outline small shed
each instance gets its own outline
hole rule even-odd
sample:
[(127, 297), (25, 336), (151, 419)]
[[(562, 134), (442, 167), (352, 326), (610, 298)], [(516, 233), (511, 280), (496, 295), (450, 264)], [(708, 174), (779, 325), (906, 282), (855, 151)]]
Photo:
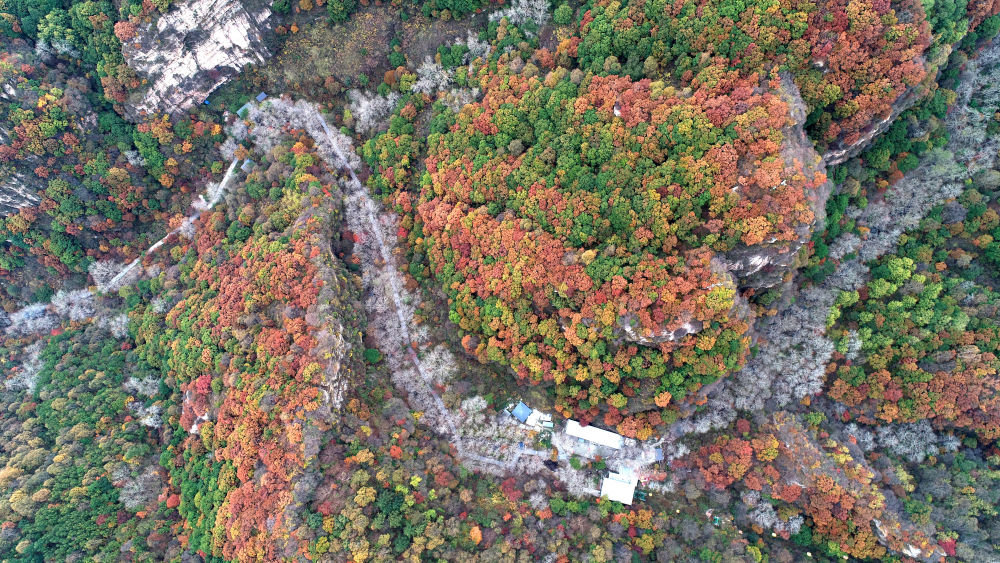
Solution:
[(532, 412), (532, 409), (522, 402), (518, 402), (511, 414), (522, 423), (525, 423)]
[(662, 448), (656, 448), (653, 450), (654, 454), (654, 460), (657, 461), (663, 461), (664, 457), (664, 456)]
[(268, 98), (267, 93), (261, 92), (255, 98), (257, 102), (261, 102)]
[(240, 167), (243, 172), (250, 172), (255, 166), (255, 162), (249, 159), (246, 159)]

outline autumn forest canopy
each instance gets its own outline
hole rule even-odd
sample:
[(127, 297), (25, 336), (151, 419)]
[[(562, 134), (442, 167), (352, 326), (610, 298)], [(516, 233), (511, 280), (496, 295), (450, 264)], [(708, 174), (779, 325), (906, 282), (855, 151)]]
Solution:
[(957, 0), (0, 0), (0, 559), (7, 561), (899, 561), (989, 561), (1000, 557), (1000, 48), (1000, 1)]
[[(414, 261), (423, 260), (450, 298), (451, 318), (466, 336), (463, 346), (482, 360), (508, 364), (524, 381), (553, 381), (559, 410), (589, 420), (604, 412), (606, 424), (620, 424), (620, 412), (655, 411), (742, 366), (751, 341), (746, 334), (753, 319), (736, 307), (734, 286), (756, 284), (744, 279), (750, 260), (778, 261), (798, 251), (822, 210), (828, 190), (822, 158), (802, 136), (803, 128), (815, 138), (820, 149), (854, 145), (878, 120), (889, 118), (898, 99), (921, 87), (927, 69), (918, 61), (930, 43), (930, 31), (917, 5), (802, 4), (789, 9), (774, 1), (738, 8), (726, 2), (639, 3), (625, 6), (617, 2), (591, 5), (555, 49), (539, 48), (528, 72), (502, 60), (465, 78), (483, 89), (482, 101), (464, 106), (457, 116), (437, 115), (422, 147), (413, 145), (407, 125), (400, 123), (366, 145), (364, 155), (381, 172), (371, 183), (411, 219)], [(637, 423), (648, 437), (650, 420), (626, 415), (621, 432), (635, 436)], [(676, 418), (676, 408), (652, 413), (652, 421)], [(424, 149), (423, 174), (411, 169)], [(508, 32), (497, 26), (498, 39)]]

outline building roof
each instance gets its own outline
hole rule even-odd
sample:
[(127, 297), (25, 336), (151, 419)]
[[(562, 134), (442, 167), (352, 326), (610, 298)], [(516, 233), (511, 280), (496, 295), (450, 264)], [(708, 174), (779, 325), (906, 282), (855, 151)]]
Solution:
[(601, 497), (606, 497), (610, 500), (619, 502), (628, 505), (632, 504), (634, 495), (638, 480), (632, 473), (623, 471), (622, 473), (611, 473), (603, 479), (601, 489)]
[(264, 100), (268, 97), (266, 93), (262, 92), (256, 96), (256, 101), (260, 102)]
[(511, 414), (516, 418), (522, 423), (525, 423), (532, 411), (524, 402), (519, 402), (513, 410)]
[(597, 444), (615, 449), (619, 449), (623, 447), (624, 443), (624, 439), (621, 435), (605, 430), (591, 426), (581, 426), (576, 420), (568, 420), (566, 427), (566, 433), (571, 436), (583, 439)]
[(531, 413), (525, 422), (528, 426), (537, 427), (542, 427), (546, 422), (550, 422), (552, 417), (550, 415), (536, 409), (532, 409)]

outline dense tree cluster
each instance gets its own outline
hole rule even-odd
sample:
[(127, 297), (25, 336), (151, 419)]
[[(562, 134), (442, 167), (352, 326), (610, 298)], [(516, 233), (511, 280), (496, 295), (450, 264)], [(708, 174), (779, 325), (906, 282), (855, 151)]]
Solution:
[[(595, 0), (580, 5), (518, 0), (490, 15), (486, 31), (441, 47), (415, 66), (396, 39), (378, 91), (353, 90), (333, 119), (367, 139), (356, 172), (401, 217), (344, 216), (343, 205), (372, 204), (334, 164), (357, 162), (346, 141), (332, 150), (311, 120), (307, 133), (282, 127), (312, 106), (274, 99), (232, 119), (230, 140), (206, 110), (130, 123), (118, 116), (136, 79), (119, 52), (170, 0), (1, 0), (0, 177), (7, 194), (0, 223), (0, 305), (13, 313), (0, 312), (0, 555), (10, 560), (397, 560), (718, 561), (867, 560), (993, 560), (1000, 544), (1000, 359), (1000, 204), (1000, 171), (985, 168), (966, 180), (955, 163), (993, 162), (997, 144), (972, 142), (1000, 132), (1000, 103), (992, 91), (971, 97), (957, 79), (979, 45), (1000, 31), (1000, 2), (888, 0)], [(660, 438), (666, 460), (652, 461), (650, 442), (627, 443), (614, 458), (547, 457), (561, 427), (531, 434), (500, 411), (517, 394), (535, 406), (643, 440)], [(342, 23), (369, 0), (276, 0), (280, 34), (294, 33), (314, 16)], [(920, 166), (944, 169), (925, 193), (899, 205), (903, 224), (876, 233), (865, 208), (890, 209), (893, 186)], [(643, 483), (631, 506), (576, 493), (601, 487), (599, 478), (641, 458)], [(213, 152), (221, 142), (239, 170), (221, 202), (186, 218), (190, 194), (225, 168)], [(489, 5), (481, 0), (392, 1), (393, 7), (448, 21)], [(143, 279), (108, 292), (103, 282), (165, 228), (173, 233), (138, 263)], [(753, 331), (758, 317), (812, 311), (818, 303), (828, 315), (807, 320), (774, 317), (796, 336), (777, 354), (771, 331)], [(837, 192), (825, 202), (825, 225), (809, 239), (830, 185), (805, 130), (827, 154), (860, 154), (829, 171)], [(962, 99), (989, 123), (983, 135), (955, 130), (955, 100)], [(334, 77), (313, 76), (304, 81), (328, 103), (343, 90)], [(391, 246), (405, 238), (408, 277), (394, 277)], [(721, 380), (750, 359), (769, 370), (743, 370), (737, 385)], [(759, 265), (781, 285), (765, 287), (745, 272)], [(785, 388), (738, 394), (762, 380)], [(82, 289), (87, 271), (105, 296)], [(364, 315), (390, 316), (391, 331)], [(804, 265), (801, 294), (791, 268)], [(809, 368), (775, 376), (785, 364)], [(418, 281), (432, 286), (418, 304)]]
[(439, 17), (444, 19), (453, 18), (458, 18), (480, 10), (491, 3), (500, 4), (495, 0), (489, 2), (485, 0), (411, 0), (414, 8), (419, 10), (424, 15), (430, 17)]
[(1000, 487), (1000, 473), (997, 469), (996, 453), (987, 461), (970, 449), (957, 453), (948, 453), (936, 457), (909, 473), (903, 468), (897, 466), (896, 471), (901, 476), (900, 483), (893, 488), (903, 501), (907, 514), (916, 524), (936, 526), (939, 545), (947, 555), (968, 561), (988, 560), (997, 556), (996, 538), (1000, 536), (1000, 523), (996, 509)]
[(177, 240), (169, 253), (179, 263), (152, 281), (163, 305), (145, 304), (138, 322), (139, 355), (165, 374), (181, 405), (167, 419), (171, 432), (161, 456), (182, 519), (182, 547), (229, 559), (276, 558), (304, 547), (287, 535), (304, 524), (295, 515), (274, 518), (297, 503), (292, 493), (297, 483), (315, 480), (313, 461), (333, 395), (339, 392), (362, 358), (347, 355), (358, 329), (346, 328), (360, 319), (350, 313), (353, 285), (323, 234), (339, 221), (339, 201), (332, 177), (304, 139), (276, 147), (263, 166), (251, 173), (226, 212), (218, 211), (201, 216), (196, 241)]
[(0, 171), (5, 183), (17, 186), (31, 196), (20, 209), (0, 219), (0, 276), (5, 282), (0, 301), (6, 308), (19, 302), (47, 300), (61, 280), (75, 273), (81, 279), (93, 260), (129, 260), (148, 242), (142, 233), (158, 229), (175, 214), (186, 210), (194, 185), (221, 171), (221, 161), (216, 167), (208, 158), (208, 149), (223, 138), (221, 127), (205, 115), (192, 115), (172, 120), (157, 115), (137, 124), (127, 123), (98, 98), (89, 83), (48, 65), (19, 40), (4, 40), (5, 50), (0, 68), (0, 78), (6, 86), (0, 120), (11, 133), (0, 147)]
[[(997, 103), (992, 85), (967, 95), (958, 108), (952, 103), (963, 94), (945, 88), (958, 88), (956, 66), (967, 64), (971, 51), (956, 50), (935, 94), (902, 116), (869, 150), (832, 173), (844, 190), (828, 207), (829, 227), (815, 242), (822, 243), (825, 265), (853, 258), (851, 240), (870, 239), (869, 228), (854, 206), (865, 207), (869, 198), (878, 202), (888, 187), (899, 182), (925, 158), (924, 171), (942, 166), (940, 158), (927, 158), (927, 151), (938, 145), (956, 151), (956, 158), (967, 145), (974, 175), (958, 168), (960, 183), (946, 188), (956, 197), (921, 211), (922, 220), (906, 222), (913, 227), (900, 237), (899, 246), (869, 264), (871, 277), (840, 293), (826, 322), (837, 348), (828, 369), (826, 396), (834, 400), (825, 411), (839, 420), (851, 420), (842, 435), (865, 451), (891, 493), (899, 497), (912, 524), (935, 532), (938, 547), (947, 555), (962, 560), (988, 560), (996, 557), (996, 538), (1000, 537), (994, 510), (982, 508), (992, 503), (997, 463), (998, 411), (996, 285), (997, 190), (1000, 176), (988, 162), (976, 163), (975, 152), (996, 131), (995, 120), (985, 118), (971, 127), (955, 117), (964, 113), (992, 112)], [(963, 49), (974, 47), (981, 32), (992, 38), (996, 16), (989, 16), (962, 41)], [(816, 280), (833, 271), (818, 264), (806, 270)], [(961, 126), (944, 128), (944, 120), (957, 121)]]
[[(829, 321), (837, 326), (833, 336), (842, 335), (836, 379), (830, 389), (830, 396), (858, 410), (868, 421), (907, 422), (929, 419), (938, 424), (970, 429), (989, 442), (1000, 436), (1000, 382), (997, 378), (997, 358), (1000, 333), (994, 315), (1000, 298), (987, 281), (996, 251), (994, 239), (1000, 220), (995, 209), (988, 207), (989, 197), (970, 187), (958, 201), (931, 209), (918, 232), (906, 235), (897, 253), (882, 258), (873, 269), (871, 281), (857, 291), (843, 293)], [(859, 341), (853, 360), (847, 358), (852, 337)]]
[[(805, 427), (793, 416), (779, 411), (765, 424), (753, 431), (750, 422), (741, 418), (733, 428), (744, 437), (724, 435), (693, 453), (688, 463), (697, 468), (707, 484), (717, 487), (735, 486), (744, 491), (743, 498), (767, 498), (773, 508), (762, 512), (759, 508), (748, 516), (751, 523), (772, 528), (780, 535), (803, 545), (813, 545), (832, 557), (879, 558), (886, 555), (886, 546), (899, 552), (911, 545), (926, 554), (933, 554), (937, 548), (927, 535), (903, 522), (888, 508), (886, 498), (875, 479), (876, 475), (857, 448), (834, 440), (824, 431)], [(759, 504), (758, 500), (747, 503), (752, 508)], [(887, 537), (881, 543), (878, 535)]]
[(633, 2), (601, 1), (591, 4), (580, 19), (580, 37), (560, 45), (558, 53), (576, 54), (580, 67), (598, 73), (627, 74), (635, 78), (671, 75), (686, 84), (707, 67), (720, 64), (737, 69), (748, 76), (780, 65), (792, 71), (810, 112), (809, 128), (821, 144), (853, 145), (873, 122), (889, 117), (895, 101), (925, 78), (921, 55), (929, 44), (930, 35), (921, 3), (910, 0), (872, 3), (837, 0), (781, 3), (770, 0), (737, 3), (724, 0), (670, 0)]
[[(55, 336), (44, 338), (27, 351), (30, 358), (23, 366), (19, 386), (8, 381), (0, 399), (5, 415), (2, 426), (3, 442), (0, 451), (0, 482), (4, 491), (0, 498), (0, 517), (4, 522), (0, 548), (7, 556), (28, 559), (80, 556), (96, 559), (119, 557), (126, 544), (136, 555), (156, 551), (147, 538), (169, 524), (167, 513), (155, 505), (163, 484), (156, 466), (158, 414), (169, 393), (160, 383), (158, 372), (137, 357), (131, 339), (118, 340), (94, 322), (74, 327)], [(134, 384), (147, 379), (147, 385)]]
[[(782, 131), (793, 124), (777, 75), (742, 75), (718, 65), (703, 67), (683, 91), (664, 82), (556, 68), (543, 77), (532, 64), (516, 70), (505, 55), (497, 66), (480, 66), (473, 77), (460, 67), (456, 80), (476, 84), (486, 92), (481, 102), (467, 105), (456, 115), (437, 105), (425, 147), (413, 137), (419, 99), (405, 104), (386, 134), (366, 144), (363, 154), (380, 173), (369, 181), (407, 214), (402, 224), (415, 256), (409, 270), (420, 276), (423, 262), (451, 299), (451, 317), (465, 335), (463, 346), (482, 360), (506, 363), (525, 381), (554, 383), (559, 411), (589, 420), (605, 413), (605, 422), (630, 435), (644, 434), (673, 412), (663, 407), (740, 366), (745, 355), (747, 322), (734, 311), (735, 287), (712, 256), (736, 248), (780, 246), (795, 242), (814, 219), (812, 201), (825, 176), (814, 171), (809, 152), (790, 152)], [(413, 178), (414, 161), (421, 158), (426, 174)], [(638, 419), (629, 414), (651, 408), (664, 409)], [(495, 29), (498, 37), (517, 33), (501, 24)]]
[[(734, 527), (702, 529), (696, 506), (679, 505), (684, 514), (661, 507), (628, 508), (610, 501), (577, 499), (543, 479), (497, 478), (474, 474), (460, 465), (453, 446), (419, 422), (422, 413), (414, 412), (384, 385), (386, 364), (374, 349), (358, 355), (357, 280), (333, 255), (351, 263), (351, 235), (340, 232), (339, 191), (305, 136), (277, 147), (219, 209), (198, 219), (195, 238), (171, 237), (162, 260), (163, 273), (109, 298), (131, 309), (133, 335), (121, 342), (107, 339), (105, 323), (89, 321), (97, 314), (91, 301), (69, 302), (87, 291), (52, 299), (63, 315), (85, 326), (52, 337), (37, 359), (22, 364), (31, 373), (8, 381), (13, 391), (2, 396), (17, 407), (0, 477), (9, 485), (2, 547), (26, 557), (48, 555), (143, 558), (196, 554), (211, 560), (276, 559), (301, 556), (369, 561), (403, 557), (492, 558), (511, 553), (530, 558), (546, 552), (604, 562), (630, 552), (668, 557), (695, 550), (707, 557), (741, 558), (747, 549)], [(331, 408), (332, 377), (352, 379), (340, 408)], [(325, 316), (342, 324), (343, 345), (330, 338), (336, 327)], [(80, 468), (66, 484), (61, 480), (66, 463)], [(327, 251), (325, 237), (328, 232), (342, 233)], [(99, 458), (88, 452), (95, 440), (104, 445)]]
[(25, 39), (36, 45), (39, 51), (57, 55), (80, 66), (81, 75), (93, 71), (107, 101), (120, 104), (125, 102), (128, 91), (139, 86), (139, 81), (134, 71), (126, 64), (122, 51), (122, 42), (134, 39), (138, 25), (149, 22), (155, 14), (165, 12), (172, 0), (131, 0), (113, 3), (107, 0), (6, 0), (0, 7), (0, 31), (5, 37)]

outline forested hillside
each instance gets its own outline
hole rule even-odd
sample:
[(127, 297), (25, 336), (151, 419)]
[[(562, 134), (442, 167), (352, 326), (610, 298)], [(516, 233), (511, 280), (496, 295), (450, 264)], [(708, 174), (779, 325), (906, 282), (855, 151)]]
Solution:
[(0, 559), (7, 561), (991, 561), (1000, 557), (1000, 91), (1000, 2), (953, 0), (556, 0), (391, 2), (342, 0), (0, 1), (0, 508)]

